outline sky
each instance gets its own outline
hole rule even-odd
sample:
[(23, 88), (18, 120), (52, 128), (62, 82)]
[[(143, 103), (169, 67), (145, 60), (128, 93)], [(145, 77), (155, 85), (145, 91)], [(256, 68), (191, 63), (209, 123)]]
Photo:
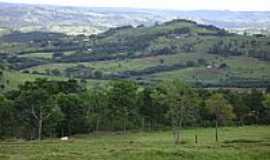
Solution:
[(24, 3), (37, 4), (65, 5), (66, 6), (78, 6), (101, 7), (122, 7), (141, 8), (163, 9), (186, 10), (221, 10), (244, 11), (270, 11), (270, 0), (0, 0), (0, 2)]

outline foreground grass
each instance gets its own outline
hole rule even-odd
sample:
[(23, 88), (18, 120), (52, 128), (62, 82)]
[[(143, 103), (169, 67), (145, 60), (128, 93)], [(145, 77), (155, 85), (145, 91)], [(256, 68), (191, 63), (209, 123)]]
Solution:
[[(214, 143), (214, 129), (190, 129), (183, 131), (185, 144), (174, 145), (172, 142), (171, 132), (136, 133), (129, 133), (128, 135), (110, 134), (86, 135), (73, 137), (70, 141), (65, 142), (58, 140), (45, 140), (40, 143), (36, 142), (0, 142), (0, 159), (3, 160), (93, 160), (105, 159), (116, 160), (174, 160), (178, 159), (197, 160), (212, 160), (216, 159), (223, 160), (266, 160), (270, 159), (270, 126), (250, 126), (252, 127), (228, 128), (224, 128), (220, 129), (220, 135), (221, 139), (219, 143)], [(199, 138), (199, 144), (194, 144), (194, 134), (197, 134)]]

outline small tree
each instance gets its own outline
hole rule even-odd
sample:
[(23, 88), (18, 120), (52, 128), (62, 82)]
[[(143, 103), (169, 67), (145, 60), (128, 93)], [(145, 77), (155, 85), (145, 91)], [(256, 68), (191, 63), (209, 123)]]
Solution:
[(208, 65), (207, 59), (206, 61), (204, 58), (200, 58), (199, 60), (198, 58), (198, 64), (204, 66)]
[(233, 108), (227, 101), (223, 96), (222, 94), (214, 94), (207, 100), (206, 105), (210, 113), (215, 115), (215, 119), (216, 137), (216, 141), (217, 143), (219, 139), (218, 132), (218, 126), (219, 122), (226, 120), (233, 119), (235, 116), (233, 112)]
[(263, 104), (265, 107), (265, 108), (270, 109), (270, 94), (267, 94), (264, 99)]
[(4, 73), (1, 69), (1, 65), (0, 68), (0, 93), (3, 91), (1, 90), (5, 88), (4, 77)]
[(94, 78), (101, 79), (103, 78), (103, 72), (97, 70), (95, 71), (94, 72)]
[(187, 61), (186, 64), (187, 67), (193, 67), (197, 64), (195, 62), (190, 60), (191, 61)]
[(264, 116), (265, 114), (264, 118), (265, 122), (268, 122), (269, 124), (270, 118), (270, 94), (269, 94), (265, 95), (265, 97), (263, 103), (263, 104), (265, 108), (265, 109), (264, 113), (265, 112)]

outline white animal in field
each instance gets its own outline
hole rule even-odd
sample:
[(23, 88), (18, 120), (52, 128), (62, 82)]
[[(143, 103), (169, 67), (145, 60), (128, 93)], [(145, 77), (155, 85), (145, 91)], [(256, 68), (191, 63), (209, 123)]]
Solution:
[(69, 140), (69, 137), (61, 137), (60, 140), (65, 141)]

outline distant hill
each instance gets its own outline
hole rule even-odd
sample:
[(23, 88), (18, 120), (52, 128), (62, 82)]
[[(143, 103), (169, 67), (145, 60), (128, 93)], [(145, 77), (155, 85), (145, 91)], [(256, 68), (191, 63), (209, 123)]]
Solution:
[(161, 23), (174, 19), (189, 19), (200, 23), (201, 24), (210, 24), (221, 28), (225, 28), (231, 31), (241, 33), (245, 31), (252, 33), (263, 33), (268, 34), (270, 26), (270, 12), (243, 12), (221, 11), (183, 11), (161, 10), (140, 9), (122, 8), (99, 8), (65, 7), (41, 5), (12, 4), (6, 3), (0, 3), (0, 28), (5, 28), (22, 31), (37, 31), (60, 32), (71, 34), (90, 34), (103, 32), (112, 27), (116, 27), (128, 25), (137, 26), (142, 24), (148, 26), (154, 25), (156, 22)]
[[(205, 87), (265, 87), (270, 85), (270, 37), (260, 34), (252, 35), (241, 35), (229, 32), (221, 28), (211, 25), (207, 25), (184, 19), (178, 19), (159, 24), (148, 26), (140, 25), (136, 27), (130, 25), (111, 28), (99, 34), (90, 36), (82, 35), (72, 36), (61, 33), (45, 32), (13, 32), (4, 34), (0, 38), (0, 63), (12, 69), (12, 72), (6, 71), (7, 82), (13, 86), (20, 84), (21, 80), (37, 77), (43, 77), (55, 79), (76, 78), (83, 81), (100, 82), (117, 78), (134, 80), (143, 83), (152, 83), (158, 81), (169, 79), (180, 79), (190, 83)], [(22, 77), (21, 79), (13, 78), (19, 75)]]

